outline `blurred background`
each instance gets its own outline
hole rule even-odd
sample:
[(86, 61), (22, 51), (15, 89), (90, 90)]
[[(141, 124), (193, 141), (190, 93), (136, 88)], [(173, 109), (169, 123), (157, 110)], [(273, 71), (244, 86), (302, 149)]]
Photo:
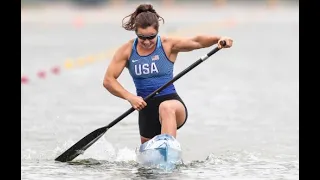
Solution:
[[(131, 163), (135, 156), (134, 150), (140, 143), (137, 119), (139, 114), (135, 111), (112, 128), (82, 155), (77, 159), (106, 160), (107, 168), (98, 166), (94, 171), (86, 166), (66, 166), (54, 163), (53, 159), (86, 135), (96, 129), (106, 125), (130, 108), (130, 104), (110, 94), (102, 85), (105, 71), (116, 49), (136, 35), (132, 32), (126, 31), (121, 27), (123, 18), (133, 12), (140, 3), (152, 3), (157, 12), (164, 18), (165, 23), (160, 25), (160, 35), (190, 37), (201, 34), (228, 36), (235, 40), (232, 48), (222, 50), (178, 80), (175, 84), (178, 92), (188, 107), (189, 117), (187, 123), (178, 132), (178, 139), (182, 146), (184, 159), (187, 165), (182, 170), (184, 175), (178, 174), (171, 175), (186, 179), (219, 177), (252, 179), (298, 179), (299, 171), (299, 56), (299, 0), (155, 0), (151, 1), (121, 0), (21, 0), (21, 125), (21, 164), (22, 179), (79, 178), (85, 179), (118, 178), (131, 178), (135, 168)], [(179, 73), (213, 48), (207, 48), (181, 54), (175, 64), (174, 74)], [(118, 81), (128, 90), (135, 94), (135, 88), (128, 71), (124, 70)], [(111, 165), (114, 171), (108, 171)]]
[[(129, 0), (21, 0), (22, 50), (22, 76), (21, 83), (24, 84), (30, 82), (32, 74), (36, 73), (38, 77), (42, 78), (46, 72), (42, 72), (41, 68), (49, 68), (45, 66), (52, 66), (51, 70), (57, 73), (61, 70), (61, 61), (65, 62), (63, 67), (67, 68), (76, 66), (74, 58), (78, 58), (79, 64), (84, 64), (88, 61), (94, 61), (98, 59), (104, 59), (112, 54), (114, 49), (107, 47), (115, 43), (121, 44), (124, 41), (118, 40), (120, 36), (126, 36), (130, 34), (121, 29), (121, 22), (123, 17), (133, 12), (137, 5), (141, 3), (152, 3), (158, 12), (162, 14), (167, 20), (161, 30), (164, 35), (190, 35), (198, 31), (195, 27), (202, 23), (212, 27), (212, 20), (216, 24), (220, 23), (230, 27), (241, 22), (252, 22), (259, 23), (261, 19), (276, 22), (283, 21), (285, 17), (280, 17), (278, 13), (283, 14), (290, 9), (294, 9), (297, 13), (298, 0), (201, 0), (197, 1), (187, 0), (155, 0), (151, 1)], [(50, 52), (50, 58), (56, 57), (54, 61), (47, 61), (40, 60), (36, 60), (39, 55), (32, 52), (28, 47), (37, 50), (40, 48), (44, 48)], [(102, 28), (120, 28), (121, 35), (116, 35), (108, 33), (104, 33)], [(68, 43), (72, 43), (72, 50), (64, 52), (55, 48), (65, 47)], [(28, 53), (33, 55), (32, 65), (27, 61)], [(85, 45), (88, 41), (98, 43), (95, 47)], [(182, 26), (187, 25), (191, 30), (181, 32)], [(87, 56), (86, 53), (91, 55), (84, 60), (76, 56)], [(36, 40), (46, 40), (44, 45)], [(101, 32), (101, 35), (93, 36), (97, 31)], [(273, 14), (268, 19), (267, 13)], [(92, 29), (88, 34), (86, 29)], [(93, 58), (93, 53), (99, 58)], [(31, 45), (25, 48), (24, 44)], [(85, 48), (85, 52), (79, 49)], [(68, 34), (66, 38), (63, 34)], [(75, 38), (79, 35), (81, 38)]]

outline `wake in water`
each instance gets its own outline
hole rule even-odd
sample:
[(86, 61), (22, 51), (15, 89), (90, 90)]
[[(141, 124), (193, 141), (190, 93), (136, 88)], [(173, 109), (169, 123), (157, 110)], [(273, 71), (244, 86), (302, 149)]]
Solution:
[[(98, 160), (91, 158), (77, 160), (69, 163), (69, 164), (86, 168), (93, 168), (100, 171), (113, 170), (122, 172), (124, 176), (133, 176), (137, 179), (142, 178), (150, 179), (168, 178), (172, 177), (187, 178), (204, 178), (213, 179), (218, 178), (235, 177), (238, 179), (249, 179), (253, 178), (258, 179), (267, 179), (271, 177), (275, 179), (296, 179), (299, 173), (299, 161), (282, 161), (271, 159), (262, 158), (259, 153), (251, 153), (244, 151), (239, 151), (233, 152), (229, 151), (222, 155), (209, 154), (205, 160), (194, 160), (190, 162), (186, 162), (176, 166), (175, 169), (167, 170), (140, 166), (136, 161), (122, 158), (118, 159), (124, 159), (118, 161)], [(130, 150), (133, 154), (134, 150)], [(283, 156), (283, 158), (289, 158), (284, 156)], [(121, 156), (120, 152), (118, 155)]]
[(44, 151), (38, 152), (34, 150), (28, 149), (22, 151), (22, 162), (23, 166), (36, 166), (41, 164), (42, 170), (46, 166), (50, 168), (54, 167), (58, 169), (72, 168), (74, 173), (81, 171), (88, 173), (92, 172), (104, 174), (106, 173), (113, 177), (119, 176), (124, 177), (129, 177), (132, 179), (145, 179), (180, 178), (190, 179), (194, 178), (221, 179), (229, 177), (240, 179), (296, 179), (299, 175), (299, 164), (298, 157), (293, 155), (279, 154), (276, 156), (262, 154), (259, 152), (250, 152), (243, 150), (226, 151), (218, 155), (213, 153), (209, 154), (204, 160), (195, 160), (177, 165), (174, 170), (166, 171), (147, 167), (143, 167), (136, 162), (136, 156), (135, 149), (124, 148), (118, 149), (108, 142), (105, 138), (101, 138), (100, 140), (71, 162), (65, 163), (56, 162), (53, 160), (76, 142), (69, 141), (51, 151)]

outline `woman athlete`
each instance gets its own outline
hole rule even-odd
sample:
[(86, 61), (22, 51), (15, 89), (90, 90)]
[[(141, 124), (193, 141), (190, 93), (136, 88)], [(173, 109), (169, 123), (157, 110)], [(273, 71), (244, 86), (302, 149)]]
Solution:
[[(159, 20), (165, 21), (155, 10), (151, 4), (140, 4), (133, 13), (125, 17), (122, 24), (123, 28), (129, 31), (134, 31), (138, 37), (130, 40), (117, 49), (106, 71), (103, 82), (103, 86), (111, 93), (116, 96), (126, 100), (131, 104), (134, 109), (139, 111), (139, 130), (141, 138), (141, 144), (159, 134), (169, 134), (176, 138), (177, 129), (181, 128), (187, 120), (187, 108), (183, 101), (179, 96), (173, 83), (146, 102), (144, 100), (145, 97), (169, 81), (173, 78), (173, 66), (179, 52), (188, 52), (197, 49), (210, 47), (215, 44), (220, 48), (228, 48), (232, 46), (233, 40), (227, 37), (198, 35), (191, 38), (182, 38), (164, 37), (159, 35)], [(136, 95), (127, 91), (117, 80), (125, 67), (128, 69), (136, 88)], [(222, 47), (219, 42), (223, 40), (227, 43)], [(129, 17), (128, 21), (124, 22), (127, 17)]]

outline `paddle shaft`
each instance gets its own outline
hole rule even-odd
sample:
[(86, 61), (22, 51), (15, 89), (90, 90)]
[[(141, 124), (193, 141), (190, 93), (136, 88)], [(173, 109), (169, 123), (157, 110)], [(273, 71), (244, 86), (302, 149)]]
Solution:
[[(146, 101), (153, 97), (171, 84), (180, 78), (194, 68), (203, 62), (211, 56), (220, 50), (218, 47), (216, 47), (208, 53), (199, 59), (184, 70), (182, 71), (178, 74), (171, 80), (169, 81), (165, 84), (144, 98), (144, 101)], [(135, 110), (132, 106), (130, 109), (125, 112), (120, 116), (105, 127), (107, 129), (111, 128), (112, 127), (119, 122), (124, 118), (130, 114)], [(220, 42), (222, 46), (225, 46), (226, 42), (224, 41), (222, 41)]]

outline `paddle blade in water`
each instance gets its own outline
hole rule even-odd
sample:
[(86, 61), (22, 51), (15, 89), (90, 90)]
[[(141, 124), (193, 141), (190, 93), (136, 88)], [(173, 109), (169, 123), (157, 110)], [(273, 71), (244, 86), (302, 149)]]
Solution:
[(94, 143), (102, 136), (104, 135), (108, 128), (104, 127), (97, 129), (86, 136), (79, 141), (67, 150), (62, 154), (55, 159), (55, 161), (65, 162), (70, 161), (77, 157), (77, 156), (81, 154)]

